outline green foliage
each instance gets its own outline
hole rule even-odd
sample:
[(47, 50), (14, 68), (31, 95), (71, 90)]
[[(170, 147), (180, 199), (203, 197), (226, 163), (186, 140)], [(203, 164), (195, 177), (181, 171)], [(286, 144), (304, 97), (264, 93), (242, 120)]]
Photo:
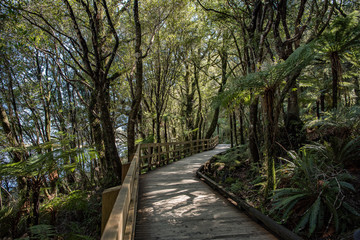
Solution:
[(360, 106), (350, 106), (352, 107), (347, 107), (339, 108), (339, 109), (327, 112), (324, 112), (322, 118), (311, 121), (306, 124), (307, 129), (308, 128), (318, 128), (320, 133), (321, 132), (327, 128), (349, 128), (354, 135), (360, 134), (357, 132), (360, 127), (360, 121), (359, 123), (360, 115)]
[(98, 193), (93, 193), (85, 191), (81, 191), (74, 191), (67, 195), (61, 195), (53, 199), (42, 205), (41, 210), (43, 214), (41, 218), (43, 222), (51, 222), (53, 217), (56, 216), (57, 227), (56, 225), (57, 230), (60, 234), (59, 235), (65, 239), (93, 239), (97, 237), (99, 233), (101, 224), (101, 219), (100, 215), (101, 209), (101, 199)]
[(36, 225), (29, 228), (31, 235), (30, 240), (34, 239), (35, 240), (49, 240), (53, 239), (56, 235), (56, 233), (54, 227), (50, 225), (40, 224), (41, 225)]
[(43, 210), (50, 209), (56, 209), (64, 211), (70, 211), (68, 212), (75, 211), (83, 211), (87, 209), (88, 205), (88, 193), (84, 191), (77, 190), (77, 191), (70, 192), (68, 195), (61, 195), (53, 199), (47, 203), (43, 205)]
[[(227, 84), (227, 90), (222, 93), (215, 101), (215, 105), (220, 105), (226, 107), (230, 105), (234, 101), (242, 95), (242, 91), (251, 89), (256, 90), (260, 93), (266, 88), (276, 85), (284, 84), (286, 78), (299, 73), (307, 66), (312, 62), (316, 55), (314, 51), (314, 43), (309, 43), (298, 48), (284, 61), (267, 66), (267, 69), (262, 71), (248, 74), (238, 79), (234, 79)], [(250, 94), (246, 94), (247, 96)]]
[(322, 52), (329, 53), (334, 52), (345, 53), (349, 48), (354, 47), (360, 46), (360, 14), (358, 11), (354, 11), (345, 17), (341, 16), (337, 17), (332, 23), (330, 27), (323, 33), (321, 37), (318, 41), (318, 45), (317, 48)]
[(239, 181), (235, 181), (237, 182), (231, 184), (230, 189), (230, 191), (236, 194), (242, 190), (243, 190), (245, 186), (243, 182)]
[(312, 236), (318, 231), (323, 231), (331, 226), (333, 226), (337, 232), (345, 231), (351, 224), (351, 220), (360, 216), (360, 215), (346, 200), (347, 193), (355, 190), (353, 186), (350, 182), (353, 180), (352, 176), (332, 163), (332, 161), (327, 155), (323, 156), (325, 147), (320, 145), (307, 145), (301, 149), (299, 154), (293, 151), (288, 152), (290, 159), (288, 160), (284, 159), (287, 163), (285, 167), (288, 177), (287, 181), (290, 181), (290, 187), (274, 190), (272, 214), (276, 217), (280, 215), (279, 221), (286, 223), (290, 217), (296, 221), (294, 228), (294, 232), (306, 232), (308, 237)]
[(136, 140), (135, 144), (142, 144), (149, 143), (153, 143), (155, 142), (155, 138), (154, 135), (148, 135), (146, 138), (142, 139), (140, 139)]
[(5, 236), (11, 232), (11, 228), (13, 223), (14, 223), (13, 219), (15, 218), (16, 212), (15, 210), (14, 212), (14, 207), (12, 206), (4, 206), (0, 211), (0, 226), (1, 224), (0, 232), (0, 236)]
[(236, 180), (236, 179), (232, 177), (229, 177), (225, 179), (225, 183), (228, 184), (232, 184), (237, 181)]

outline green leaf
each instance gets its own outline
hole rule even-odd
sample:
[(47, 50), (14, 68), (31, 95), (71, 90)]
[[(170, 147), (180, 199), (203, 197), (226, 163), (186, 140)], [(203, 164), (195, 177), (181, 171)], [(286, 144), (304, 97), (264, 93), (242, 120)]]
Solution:
[(339, 181), (339, 183), (341, 186), (351, 190), (355, 192), (356, 191), (352, 184), (348, 183), (349, 182)]
[(360, 214), (356, 209), (346, 202), (343, 202), (343, 207), (351, 213), (359, 217), (360, 217)]
[(320, 208), (320, 206), (321, 200), (320, 195), (312, 206), (310, 210), (310, 216), (309, 227), (309, 231), (308, 236), (310, 237), (316, 228), (316, 225)]
[(303, 229), (304, 229), (305, 225), (309, 222), (310, 215), (310, 211), (307, 211), (303, 217), (301, 219), (298, 225), (296, 226), (294, 231), (297, 233)]

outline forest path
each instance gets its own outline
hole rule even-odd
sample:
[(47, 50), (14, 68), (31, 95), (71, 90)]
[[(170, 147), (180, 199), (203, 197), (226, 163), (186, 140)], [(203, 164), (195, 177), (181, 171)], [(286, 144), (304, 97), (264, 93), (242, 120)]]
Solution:
[(173, 163), (169, 165), (155, 170), (140, 177), (139, 197), (135, 239), (167, 239), (172, 240), (183, 239), (278, 239), (239, 210), (225, 199), (196, 177), (196, 172), (198, 168), (213, 156), (224, 151), (229, 148), (229, 145), (220, 144), (213, 150), (208, 151), (196, 154)]

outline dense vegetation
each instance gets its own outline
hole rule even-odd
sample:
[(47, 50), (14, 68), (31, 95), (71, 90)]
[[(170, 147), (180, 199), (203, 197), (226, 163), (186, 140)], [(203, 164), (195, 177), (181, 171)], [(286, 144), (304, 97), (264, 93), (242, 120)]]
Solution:
[[(256, 178), (262, 187), (256, 187), (257, 203), (277, 220), (308, 237), (330, 236), (353, 229), (359, 205), (355, 199), (359, 190), (359, 176), (354, 173), (360, 169), (360, 93), (359, 74), (360, 40), (359, 1), (285, 0), (266, 1), (154, 0), (137, 1), (85, 0), (34, 0), (22, 1), (2, 0), (0, 4), (0, 157), (0, 237), (36, 239), (99, 239), (100, 217), (100, 193), (105, 188), (121, 184), (122, 163), (131, 160), (138, 142), (162, 142), (208, 138), (218, 134), (222, 142), (227, 142), (241, 149), (241, 156), (228, 156), (229, 170), (247, 171), (245, 167), (239, 167), (244, 160), (250, 169), (248, 179)], [(238, 172), (221, 180), (227, 182), (233, 190), (239, 189), (238, 180), (245, 175)]]

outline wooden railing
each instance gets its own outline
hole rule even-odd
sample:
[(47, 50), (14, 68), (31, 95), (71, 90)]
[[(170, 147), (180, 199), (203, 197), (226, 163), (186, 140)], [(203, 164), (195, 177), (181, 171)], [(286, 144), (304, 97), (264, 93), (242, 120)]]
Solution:
[(142, 172), (149, 171), (155, 168), (165, 165), (196, 153), (213, 149), (219, 142), (218, 137), (210, 139), (189, 141), (183, 142), (142, 144), (137, 146), (137, 150), (129, 167), (124, 167), (122, 171), (128, 170), (122, 185), (114, 188), (107, 189), (103, 192), (102, 199), (102, 240), (113, 240), (134, 239), (138, 196), (139, 174)]
[(140, 168), (142, 172), (146, 172), (159, 167), (181, 159), (194, 154), (212, 149), (218, 144), (218, 135), (217, 137), (210, 139), (195, 140), (191, 141), (180, 142), (158, 143), (141, 144), (140, 147), (141, 155)]

